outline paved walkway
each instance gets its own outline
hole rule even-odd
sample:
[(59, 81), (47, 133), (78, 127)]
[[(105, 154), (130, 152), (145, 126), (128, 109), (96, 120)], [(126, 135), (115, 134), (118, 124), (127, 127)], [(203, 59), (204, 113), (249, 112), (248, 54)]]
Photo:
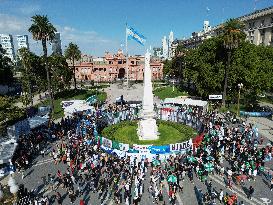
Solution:
[[(116, 98), (119, 98), (122, 94), (123, 96), (125, 101), (142, 101), (143, 97), (143, 83), (138, 83), (140, 84), (133, 84), (129, 89), (127, 86), (116, 84), (111, 84), (110, 87), (105, 88), (104, 90), (107, 94), (107, 103), (112, 103), (116, 101)], [(155, 96), (154, 97), (154, 103), (159, 104), (160, 104), (160, 99)]]
[(250, 117), (248, 120), (248, 122), (253, 123), (251, 124), (257, 125), (258, 128), (260, 133), (270, 140), (271, 141), (273, 141), (273, 121), (267, 118), (261, 117)]

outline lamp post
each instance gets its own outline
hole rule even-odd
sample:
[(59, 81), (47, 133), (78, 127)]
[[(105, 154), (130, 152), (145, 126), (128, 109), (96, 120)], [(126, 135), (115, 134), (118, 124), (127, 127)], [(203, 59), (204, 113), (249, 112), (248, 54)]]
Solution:
[(243, 87), (243, 83), (239, 83), (238, 86), (239, 90), (238, 91), (238, 103), (237, 112), (237, 116), (240, 116), (240, 92)]
[(14, 197), (13, 200), (14, 203), (17, 199), (17, 193), (19, 188), (14, 179), (11, 174), (10, 177), (8, 181), (8, 185), (10, 188), (10, 193), (12, 193)]
[(172, 78), (173, 78), (171, 82), (172, 82), (173, 86), (172, 87), (172, 92), (174, 92), (174, 88), (175, 80), (174, 79), (175, 75), (173, 75)]
[(0, 202), (1, 200), (4, 196), (3, 190), (2, 189), (2, 185), (0, 183)]

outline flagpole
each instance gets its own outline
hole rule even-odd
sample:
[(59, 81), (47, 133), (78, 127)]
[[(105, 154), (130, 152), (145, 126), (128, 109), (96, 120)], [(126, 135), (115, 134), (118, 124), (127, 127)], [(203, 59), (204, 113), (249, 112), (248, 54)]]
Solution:
[(129, 75), (128, 60), (128, 43), (127, 28), (127, 22), (126, 25), (126, 40), (125, 42), (126, 46), (125, 44), (126, 50), (126, 64), (127, 78), (127, 87), (129, 87)]

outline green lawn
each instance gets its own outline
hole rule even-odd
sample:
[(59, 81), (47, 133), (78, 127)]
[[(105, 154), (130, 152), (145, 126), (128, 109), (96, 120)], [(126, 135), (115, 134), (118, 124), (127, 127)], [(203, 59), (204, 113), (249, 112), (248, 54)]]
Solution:
[(188, 126), (172, 122), (158, 121), (158, 127), (160, 135), (159, 139), (157, 140), (144, 140), (146, 141), (139, 140), (139, 138), (137, 134), (137, 128), (138, 126), (136, 121), (132, 122), (131, 122), (125, 121), (127, 122), (122, 122), (118, 124), (110, 126), (106, 128), (102, 131), (102, 136), (106, 137), (106, 138), (120, 142), (132, 145), (133, 144), (144, 144), (149, 145), (147, 144), (160, 145), (164, 145), (176, 143), (186, 141), (193, 137), (197, 135), (196, 131), (190, 127)]
[(177, 87), (174, 87), (174, 91), (173, 92), (173, 87), (171, 86), (165, 86), (167, 87), (158, 88), (153, 91), (155, 96), (157, 96), (162, 100), (164, 100), (166, 98), (174, 98), (180, 96), (188, 96), (188, 93), (184, 91), (179, 90)]
[(261, 97), (258, 99), (262, 102), (273, 104), (273, 97), (269, 96), (265, 96), (267, 97)]
[[(107, 96), (105, 92), (98, 91), (94, 90), (68, 90), (55, 94), (54, 99), (54, 109), (53, 118), (56, 119), (60, 118), (64, 116), (64, 114), (63, 110), (61, 106), (61, 102), (65, 100), (84, 100), (91, 96), (92, 95), (97, 95), (98, 99), (98, 100), (102, 102), (106, 100)], [(46, 100), (41, 103), (40, 102), (37, 106), (45, 105), (49, 105), (49, 100)]]

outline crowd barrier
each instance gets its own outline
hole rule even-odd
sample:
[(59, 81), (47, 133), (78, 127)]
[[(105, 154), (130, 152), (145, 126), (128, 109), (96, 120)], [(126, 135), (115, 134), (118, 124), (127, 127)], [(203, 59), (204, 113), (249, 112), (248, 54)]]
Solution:
[[(106, 153), (115, 155), (120, 158), (130, 156), (136, 157), (141, 159), (146, 158), (151, 161), (152, 160), (159, 156), (162, 158), (167, 158), (171, 155), (176, 154), (183, 154), (199, 146), (203, 139), (204, 135), (203, 134), (195, 136), (194, 138), (184, 142), (172, 144), (158, 146), (152, 145), (139, 145), (135, 144), (131, 147), (127, 144), (121, 143), (117, 141), (108, 139), (105, 137), (99, 135), (95, 125), (94, 130), (95, 142), (98, 147)], [(157, 109), (158, 119), (162, 120), (175, 122), (184, 124), (190, 126), (195, 129), (200, 133), (203, 131), (203, 123), (196, 117), (185, 112), (180, 112), (170, 108), (166, 109), (165, 108)], [(108, 112), (101, 113), (107, 120), (110, 125), (118, 123), (122, 121), (131, 120), (137, 119), (137, 114), (134, 110), (129, 112), (127, 110), (116, 113), (106, 113)], [(85, 135), (87, 133), (84, 127), (81, 134)], [(89, 121), (85, 120), (85, 125), (91, 125)], [(91, 143), (89, 140), (85, 143)]]
[(257, 117), (264, 117), (271, 116), (273, 113), (271, 112), (250, 112), (240, 111), (240, 115), (242, 116)]

